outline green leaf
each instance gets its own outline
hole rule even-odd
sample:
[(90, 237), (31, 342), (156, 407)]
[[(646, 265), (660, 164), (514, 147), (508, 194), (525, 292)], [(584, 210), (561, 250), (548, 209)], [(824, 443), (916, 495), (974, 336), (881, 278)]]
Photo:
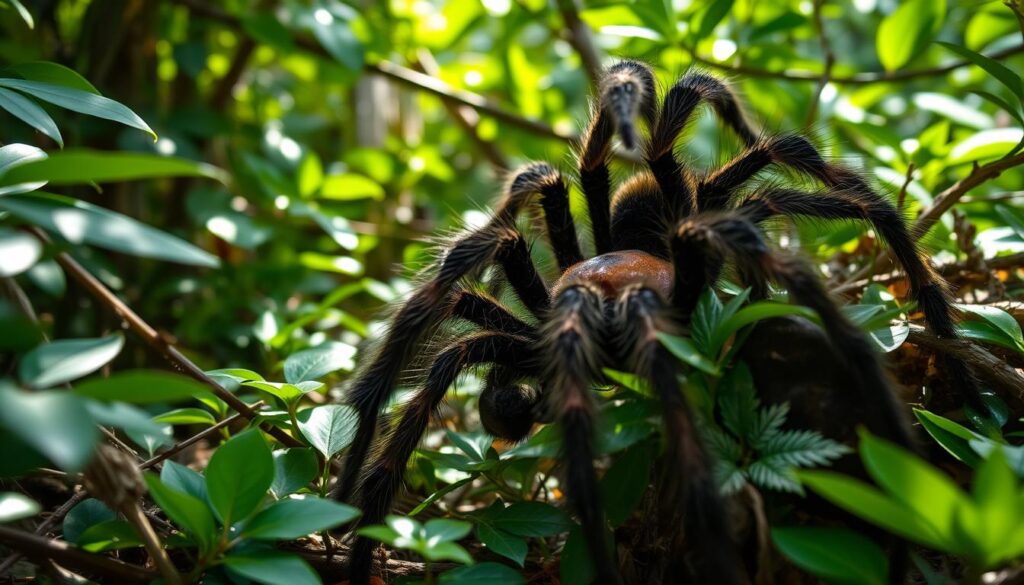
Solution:
[(338, 342), (329, 342), (318, 346), (292, 354), (286, 360), (284, 364), (284, 373), (286, 381), (292, 384), (305, 381), (317, 380), (335, 371), (340, 370), (351, 371), (354, 367), (353, 358), (356, 350), (352, 345)]
[(562, 585), (588, 585), (594, 581), (596, 574), (581, 527), (575, 525), (571, 531), (561, 554), (560, 571), (560, 580)]
[(745, 326), (758, 321), (771, 318), (787, 316), (800, 316), (816, 322), (818, 318), (816, 312), (809, 308), (797, 305), (768, 301), (758, 301), (740, 309), (734, 315), (723, 322), (719, 328), (719, 334), (723, 336), (723, 340), (733, 333)]
[(698, 351), (691, 341), (685, 338), (671, 335), (661, 332), (656, 335), (661, 342), (671, 353), (684, 362), (704, 372), (714, 376), (720, 375), (720, 370), (716, 364)]
[(603, 368), (602, 373), (615, 384), (635, 392), (641, 396), (647, 398), (653, 398), (655, 396), (648, 380), (635, 374), (619, 371), (608, 368)]
[(165, 461), (160, 473), (160, 480), (166, 487), (191, 496), (203, 502), (207, 501), (207, 492), (205, 480), (201, 474), (183, 465), (168, 460)]
[(36, 225), (63, 238), (73, 244), (88, 244), (136, 256), (172, 261), (183, 264), (210, 267), (216, 267), (220, 264), (216, 257), (182, 240), (123, 215), (78, 200), (42, 193), (34, 193), (30, 195), (13, 195), (0, 197), (0, 210), (5, 210), (25, 221)]
[(79, 537), (76, 543), (83, 550), (94, 553), (142, 546), (143, 542), (132, 525), (125, 520), (110, 520), (88, 527)]
[(946, 547), (947, 541), (931, 524), (923, 520), (912, 510), (896, 499), (861, 481), (833, 472), (823, 471), (799, 470), (796, 475), (803, 485), (841, 508), (854, 514), (893, 533), (924, 545), (942, 550)]
[(6, 383), (0, 383), (0, 428), (6, 429), (58, 465), (61, 469), (73, 473), (81, 470), (91, 458), (99, 433), (83, 401), (79, 397), (63, 392), (42, 391), (29, 393), (21, 391)]
[(323, 530), (344, 524), (358, 517), (361, 513), (354, 507), (315, 497), (308, 496), (300, 499), (296, 498), (281, 500), (272, 504), (260, 512), (250, 520), (242, 531), (242, 535), (249, 538), (264, 540), (293, 540)]
[(470, 566), (460, 567), (442, 573), (439, 580), (440, 584), (463, 585), (522, 585), (526, 583), (525, 578), (515, 570), (502, 564), (491, 562), (486, 562)]
[(21, 63), (7, 68), (27, 80), (48, 83), (72, 88), (99, 95), (101, 93), (89, 81), (73, 70), (57, 63), (46, 61), (34, 61)]
[(946, 0), (909, 0), (900, 4), (896, 10), (882, 21), (878, 29), (876, 41), (876, 48), (880, 61), (886, 70), (896, 70), (907, 64), (929, 44), (942, 27), (946, 12)]
[(108, 152), (85, 149), (69, 149), (62, 152), (52, 153), (47, 158), (21, 165), (0, 175), (0, 185), (40, 181), (46, 181), (53, 185), (70, 185), (113, 182), (174, 177), (204, 177), (227, 183), (230, 177), (222, 170), (209, 164), (178, 158), (153, 154), (122, 152)]
[(61, 134), (56, 124), (46, 111), (32, 101), (20, 94), (11, 90), (0, 88), (0, 109), (4, 109), (12, 115), (55, 141), (63, 149), (64, 143)]
[(771, 530), (771, 537), (776, 547), (795, 564), (813, 574), (830, 582), (857, 585), (886, 585), (888, 581), (888, 560), (884, 551), (870, 539), (855, 532), (845, 529), (806, 527), (778, 527)]
[(31, 14), (22, 3), (21, 0), (5, 0), (9, 2), (25, 23), (29, 29), (34, 29), (34, 20)]
[(481, 462), (487, 459), (487, 454), (492, 445), (494, 438), (485, 433), (459, 433), (446, 429), (445, 432), (448, 439), (464, 453), (477, 462)]
[(969, 465), (975, 467), (981, 462), (981, 458), (970, 446), (970, 440), (984, 440), (984, 437), (950, 420), (925, 410), (919, 409), (914, 409), (915, 416), (927, 432), (951, 455)]
[(364, 47), (352, 30), (351, 21), (355, 16), (354, 11), (350, 14), (348, 7), (340, 4), (328, 4), (317, 2), (302, 19), (305, 25), (328, 53), (336, 60), (352, 72), (358, 72), (362, 69), (364, 57)]
[(207, 503), (191, 495), (170, 488), (163, 484), (154, 474), (146, 473), (145, 478), (151, 496), (164, 513), (195, 540), (205, 552), (210, 550), (217, 537), (217, 530), (215, 522)]
[(290, 585), (321, 585), (321, 580), (314, 570), (304, 561), (295, 555), (279, 551), (269, 550), (255, 552), (230, 554), (224, 558), (223, 562), (229, 572), (264, 585), (280, 585), (286, 583)]
[(980, 131), (954, 144), (949, 152), (948, 163), (953, 165), (971, 162), (996, 160), (1017, 151), (1024, 142), (1024, 130), (1017, 128), (998, 128)]
[(307, 393), (323, 387), (323, 384), (319, 382), (301, 382), (294, 384), (257, 381), (244, 382), (244, 385), (255, 388), (268, 393), (280, 399), (289, 405), (296, 403), (303, 396)]
[(730, 12), (734, 4), (734, 0), (712, 0), (706, 7), (696, 13), (691, 29), (696, 31), (694, 40), (700, 40), (705, 38), (713, 32), (716, 27)]
[(691, 321), (691, 336), (695, 345), (702, 354), (717, 358), (718, 348), (713, 345), (713, 339), (716, 335), (724, 310), (721, 303), (712, 287), (705, 287), (692, 314)]
[(482, 518), (478, 521), (476, 532), (477, 536), (484, 545), (493, 552), (517, 563), (520, 567), (524, 566), (529, 546), (524, 538), (510, 534), (496, 527), (488, 520)]
[(386, 194), (384, 188), (377, 182), (362, 175), (351, 173), (327, 175), (321, 184), (319, 192), (320, 197), (331, 200), (350, 201), (364, 199), (371, 199), (377, 201), (383, 200)]
[(41, 508), (35, 501), (20, 493), (4, 492), (0, 494), (0, 523), (10, 522), (26, 518), (33, 516), (39, 512)]
[(563, 510), (542, 502), (530, 501), (524, 501), (515, 503), (495, 514), (494, 519), (494, 526), (513, 535), (528, 537), (536, 537), (551, 536), (565, 532), (571, 529), (573, 524), (570, 518)]
[(76, 112), (113, 121), (148, 132), (156, 140), (158, 135), (137, 115), (130, 109), (115, 101), (89, 92), (53, 84), (33, 81), (0, 78), (0, 87), (5, 87), (26, 93), (36, 98)]
[(1022, 351), (1014, 340), (1008, 336), (1006, 333), (990, 323), (982, 321), (965, 321), (957, 324), (956, 327), (959, 334), (963, 337), (969, 339), (997, 345), (1011, 350)]
[(996, 307), (984, 305), (954, 304), (954, 306), (962, 311), (977, 315), (998, 329), (1022, 351), (1024, 351), (1024, 335), (1019, 324), (1014, 317), (1005, 311)]
[(196, 395), (209, 394), (208, 387), (192, 379), (181, 375), (149, 370), (131, 370), (113, 374), (108, 378), (94, 378), (76, 385), (73, 392), (78, 395), (99, 400), (120, 401), (136, 404), (175, 402), (191, 398)]
[(898, 324), (870, 331), (869, 336), (881, 350), (888, 353), (897, 349), (909, 338), (910, 328), (908, 323), (904, 322)]
[(298, 192), (303, 197), (310, 197), (319, 189), (323, 181), (323, 167), (319, 157), (313, 152), (309, 152), (304, 156), (299, 165), (297, 171)]
[(216, 420), (211, 413), (200, 408), (181, 408), (172, 410), (153, 417), (153, 421), (169, 424), (198, 424), (211, 425), (216, 424)]
[[(36, 160), (47, 158), (47, 153), (36, 147), (24, 144), (15, 143), (0, 147), (0, 176), (4, 175), (9, 170)], [(0, 195), (32, 191), (43, 186), (46, 182), (35, 182), (33, 183), (23, 184), (0, 187)]]
[(1022, 126), (1024, 126), (1024, 117), (1021, 113), (1021, 108), (1013, 105), (1002, 97), (998, 95), (982, 90), (971, 90), (971, 92), (983, 98), (1009, 114)]
[(52, 387), (87, 375), (97, 370), (111, 361), (119, 354), (124, 344), (124, 337), (120, 333), (101, 338), (57, 340), (40, 346), (24, 356), (19, 363), (19, 377), (23, 384), (33, 388), (43, 388)]
[[(966, 535), (978, 542), (983, 550), (990, 551), (990, 555), (1001, 548), (1019, 529), (1024, 500), (1019, 498), (1020, 491), (1016, 476), (1008, 464), (1003, 449), (993, 449), (985, 460), (978, 468), (973, 480), (972, 496), (982, 529), (973, 534)], [(991, 558), (992, 563), (1003, 559)]]
[(96, 423), (100, 425), (124, 429), (130, 435), (152, 435), (156, 436), (163, 435), (169, 427), (153, 421), (147, 412), (122, 402), (104, 402), (93, 400), (86, 400), (85, 404), (88, 411)]
[(449, 560), (465, 564), (472, 564), (473, 560), (467, 551), (459, 545), (452, 542), (441, 542), (417, 551), (427, 560), (434, 561)]
[(961, 46), (950, 43), (938, 41), (941, 45), (981, 68), (994, 77), (1020, 100), (1024, 101), (1024, 83), (1020, 77), (1009, 68), (999, 62)]
[(256, 14), (243, 17), (242, 24), (245, 31), (257, 41), (283, 50), (290, 50), (295, 46), (291, 35), (285, 26), (270, 12), (261, 12)]
[(10, 278), (31, 269), (37, 262), (42, 254), (42, 245), (38, 239), (27, 233), (4, 228), (0, 228), (0, 278)]
[(77, 543), (81, 535), (90, 527), (116, 519), (117, 514), (99, 500), (89, 497), (73, 507), (64, 518), (62, 529), (64, 540), (71, 543)]
[(744, 362), (739, 362), (724, 376), (718, 387), (717, 394), (717, 399), (723, 425), (736, 437), (747, 437), (752, 433), (760, 404), (749, 369)]
[(463, 521), (451, 519), (440, 518), (428, 520), (424, 526), (424, 537), (431, 546), (437, 543), (458, 541), (463, 538), (471, 531), (472, 527), (470, 523)]
[(251, 429), (234, 437), (219, 447), (212, 457), (206, 470), (206, 485), (210, 503), (223, 524), (230, 524), (245, 518), (257, 508), (264, 498), (274, 478), (274, 466), (271, 452), (258, 429)]
[(274, 479), (271, 485), (270, 489), (276, 497), (281, 498), (297, 491), (308, 485), (316, 478), (318, 471), (318, 465), (315, 453), (311, 449), (303, 448), (280, 449), (273, 452), (275, 470)]
[(299, 430), (310, 444), (323, 454), (325, 458), (330, 458), (348, 446), (354, 438), (357, 425), (356, 413), (352, 406), (336, 404), (320, 406), (304, 410), (298, 413)]
[(649, 483), (650, 472), (654, 457), (650, 442), (638, 444), (626, 450), (619, 456), (601, 479), (600, 488), (608, 520), (614, 528), (625, 523), (641, 500)]

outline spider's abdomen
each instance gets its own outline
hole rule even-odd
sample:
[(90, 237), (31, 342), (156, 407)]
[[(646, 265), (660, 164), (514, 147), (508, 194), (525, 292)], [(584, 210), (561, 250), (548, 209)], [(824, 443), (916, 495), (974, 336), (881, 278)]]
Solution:
[(552, 289), (552, 296), (556, 296), (570, 284), (587, 284), (595, 287), (608, 299), (615, 299), (627, 288), (634, 285), (642, 285), (656, 290), (662, 294), (664, 298), (669, 298), (674, 274), (671, 263), (640, 250), (626, 250), (603, 254), (576, 264), (568, 268)]

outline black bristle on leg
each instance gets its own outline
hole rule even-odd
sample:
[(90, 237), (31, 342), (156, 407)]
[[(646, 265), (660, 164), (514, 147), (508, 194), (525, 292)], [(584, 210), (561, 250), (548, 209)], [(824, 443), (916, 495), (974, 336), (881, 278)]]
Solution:
[(537, 329), (518, 318), (494, 299), (479, 293), (464, 291), (459, 291), (455, 296), (451, 312), (452, 316), (467, 320), (486, 330), (533, 338), (537, 337)]
[(669, 252), (665, 237), (673, 216), (657, 184), (649, 174), (643, 173), (633, 176), (618, 189), (612, 202), (612, 251), (639, 250), (661, 259), (669, 259)]
[(593, 169), (580, 168), (580, 183), (587, 200), (588, 209), (595, 249), (598, 255), (606, 253), (612, 250), (609, 202), (611, 181), (607, 165), (601, 165)]
[[(383, 447), (360, 481), (358, 491), (360, 507), (363, 513), (358, 525), (363, 526), (381, 523), (390, 509), (394, 497), (400, 488), (407, 463), (426, 430), (432, 415), (459, 374), (469, 365), (494, 362), (530, 373), (534, 362), (533, 352), (526, 341), (501, 334), (481, 334), (461, 339), (441, 352), (430, 367), (425, 383), (410, 402), (403, 407), (401, 418), (387, 437), (382, 438)], [(356, 539), (351, 564), (351, 581), (353, 585), (368, 585), (374, 545), (366, 538), (361, 536)]]
[(496, 259), (502, 267), (506, 277), (519, 298), (528, 309), (538, 318), (542, 318), (549, 309), (550, 302), (548, 289), (533, 263), (527, 243), (521, 234), (516, 232), (503, 241), (497, 253)]

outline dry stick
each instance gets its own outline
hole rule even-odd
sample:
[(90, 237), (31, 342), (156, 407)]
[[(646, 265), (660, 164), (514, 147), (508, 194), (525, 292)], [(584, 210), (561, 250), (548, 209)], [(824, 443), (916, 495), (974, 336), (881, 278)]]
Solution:
[[(830, 81), (835, 84), (850, 85), (859, 85), (890, 82), (903, 82), (923, 78), (939, 76), (970, 65), (971, 61), (956, 61), (945, 65), (932, 68), (889, 72), (877, 72), (859, 73), (847, 76), (833, 76)], [(786, 71), (772, 71), (741, 65), (734, 65), (722, 63), (704, 57), (694, 52), (690, 52), (691, 57), (696, 63), (735, 75), (792, 81), (815, 82), (820, 80), (821, 74)], [(1024, 52), (1024, 44), (1006, 48), (989, 54), (989, 58), (997, 60)]]
[(814, 24), (824, 58), (824, 67), (823, 72), (813, 93), (805, 121), (805, 126), (811, 126), (816, 119), (821, 99), (821, 94), (831, 78), (835, 58), (830, 41), (824, 27), (824, 21), (822, 10), (825, 0), (814, 0), (813, 8)]
[[(88, 493), (83, 490), (78, 492), (74, 495), (34, 530), (35, 535), (40, 536), (48, 532), (56, 523), (61, 521), (73, 507), (88, 498)], [(9, 570), (22, 558), (21, 552), (14, 552), (5, 559), (0, 565), (0, 576), (2, 576)]]
[[(130, 329), (136, 333), (148, 345), (159, 352), (178, 369), (210, 387), (214, 394), (226, 403), (234, 410), (252, 421), (257, 416), (250, 406), (222, 387), (180, 352), (177, 348), (166, 341), (160, 334), (67, 253), (61, 252), (54, 258), (69, 274), (95, 298), (124, 320)], [(300, 447), (305, 445), (276, 427), (264, 424), (260, 428), (288, 447)], [(27, 229), (45, 244), (51, 244), (49, 236), (39, 228), (31, 227)]]
[(147, 583), (158, 577), (158, 573), (117, 560), (79, 550), (64, 542), (50, 540), (32, 533), (15, 530), (6, 526), (0, 525), (0, 542), (23, 551), (28, 556), (40, 561), (53, 560), (62, 565), (74, 570), (99, 575), (115, 583)]
[[(221, 421), (197, 434), (177, 444), (140, 464), (140, 469), (145, 470), (149, 469), (157, 465), (175, 455), (186, 448), (216, 433), (221, 429), (237, 421), (245, 415), (238, 413)], [(262, 402), (253, 405), (253, 408), (257, 408)]]
[(1015, 369), (985, 349), (965, 339), (957, 339), (941, 338), (921, 326), (911, 325), (907, 342), (956, 358), (970, 364), (980, 379), (993, 387), (1004, 391), (1003, 397), (1016, 411), (1024, 407), (1024, 377), (1017, 373)]
[[(838, 293), (850, 290), (858, 290), (872, 283), (889, 284), (905, 277), (901, 271), (893, 271), (874, 278), (848, 282), (833, 290)], [(1016, 268), (1024, 266), (1024, 251), (1012, 254), (985, 259), (985, 264), (992, 270)], [(946, 277), (953, 276), (969, 268), (960, 262), (952, 262), (940, 266), (936, 268), (940, 275)]]

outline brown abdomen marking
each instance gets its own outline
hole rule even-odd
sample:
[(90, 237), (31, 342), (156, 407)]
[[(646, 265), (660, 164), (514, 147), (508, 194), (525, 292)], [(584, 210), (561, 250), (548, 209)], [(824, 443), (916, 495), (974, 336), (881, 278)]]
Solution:
[(569, 285), (585, 283), (597, 287), (607, 299), (614, 299), (629, 286), (638, 284), (657, 290), (665, 299), (670, 297), (673, 275), (673, 267), (669, 262), (638, 250), (626, 250), (607, 253), (576, 264), (569, 268), (555, 284), (552, 291), (553, 296), (556, 296)]

